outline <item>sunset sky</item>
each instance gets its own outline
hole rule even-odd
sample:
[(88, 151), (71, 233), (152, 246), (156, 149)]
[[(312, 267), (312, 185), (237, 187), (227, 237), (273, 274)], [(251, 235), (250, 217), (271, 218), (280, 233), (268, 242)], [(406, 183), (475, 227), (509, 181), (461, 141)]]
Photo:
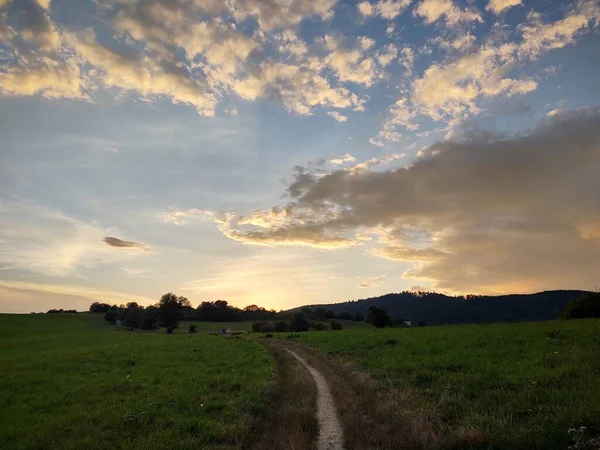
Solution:
[(44, 311), (53, 307), (86, 310), (92, 301), (151, 304), (169, 290), (188, 297), (193, 304), (221, 298), (241, 307), (254, 303), (277, 310), (312, 303), (338, 302), (412, 289), (426, 289), (449, 293), (505, 293), (600, 287), (600, 4), (599, 0), (391, 0), (354, 2), (345, 0), (0, 0), (0, 312)]

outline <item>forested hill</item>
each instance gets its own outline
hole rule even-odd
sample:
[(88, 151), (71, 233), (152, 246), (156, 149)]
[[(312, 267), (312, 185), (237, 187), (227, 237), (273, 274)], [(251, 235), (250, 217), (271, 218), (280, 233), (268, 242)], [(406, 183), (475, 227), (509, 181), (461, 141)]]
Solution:
[(335, 304), (307, 305), (313, 309), (321, 307), (333, 311), (337, 314), (347, 312), (352, 314), (359, 313), (366, 317), (370, 306), (379, 306), (387, 310), (394, 319), (401, 318), (415, 322), (424, 321), (427, 325), (440, 324), (449, 324), (499, 322), (534, 321), (553, 320), (559, 316), (570, 301), (582, 295), (585, 291), (563, 290), (547, 291), (531, 294), (517, 294), (497, 296), (479, 296), (453, 297), (436, 293), (421, 293), (407, 292), (386, 294), (382, 296)]

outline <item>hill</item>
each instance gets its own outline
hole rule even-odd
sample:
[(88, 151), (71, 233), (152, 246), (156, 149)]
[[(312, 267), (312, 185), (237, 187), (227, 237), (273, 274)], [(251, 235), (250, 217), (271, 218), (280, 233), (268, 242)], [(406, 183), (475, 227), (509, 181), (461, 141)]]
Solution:
[(496, 296), (449, 296), (437, 293), (416, 293), (412, 292), (392, 293), (377, 297), (357, 300), (334, 304), (311, 305), (293, 309), (298, 310), (307, 307), (314, 308), (323, 308), (332, 310), (337, 314), (347, 312), (352, 314), (359, 313), (366, 316), (370, 306), (380, 306), (387, 310), (394, 319), (401, 318), (415, 322), (422, 321), (429, 325), (531, 321), (555, 320), (562, 312), (568, 303), (586, 292), (575, 290), (557, 290), (528, 294), (516, 294)]

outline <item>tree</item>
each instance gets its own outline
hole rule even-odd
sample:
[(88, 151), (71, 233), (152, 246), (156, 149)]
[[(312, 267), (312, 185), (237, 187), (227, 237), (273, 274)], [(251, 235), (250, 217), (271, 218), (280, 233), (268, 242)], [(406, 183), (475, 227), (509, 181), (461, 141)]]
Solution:
[(142, 324), (143, 316), (144, 312), (142, 308), (136, 307), (132, 307), (128, 309), (128, 310), (124, 318), (124, 325), (132, 329), (136, 329)]
[(361, 322), (365, 320), (364, 315), (358, 312), (357, 311), (354, 315), (352, 320), (354, 321)]
[(351, 320), (353, 319), (351, 314), (348, 312), (344, 312), (339, 315), (339, 319), (346, 320)]
[(302, 312), (305, 316), (309, 317), (313, 315), (314, 314), (312, 309), (309, 307), (304, 307), (303, 309), (302, 307)]
[(393, 321), (386, 310), (380, 307), (376, 306), (371, 306), (369, 309), (369, 314), (367, 318), (367, 322), (371, 323), (377, 328), (381, 328), (393, 325)]
[(590, 318), (600, 318), (600, 292), (590, 292), (583, 295), (569, 303), (560, 318), (567, 319)]
[(301, 313), (295, 313), (292, 317), (290, 325), (291, 331), (301, 332), (302, 331), (308, 331), (309, 327), (309, 323), (306, 317)]
[(322, 307), (315, 309), (314, 314), (315, 316), (320, 318), (324, 318), (327, 312), (328, 311), (324, 308)]
[(111, 308), (110, 304), (104, 303), (95, 302), (90, 305), (89, 310), (90, 312), (95, 313), (104, 313), (110, 310)]
[(141, 325), (140, 323), (140, 328), (144, 330), (153, 330), (156, 328), (158, 321), (157, 316), (157, 312), (153, 310), (145, 310), (143, 315)]
[(106, 312), (104, 316), (105, 321), (115, 324), (118, 317), (118, 315), (117, 311), (113, 310), (110, 310)]
[(287, 331), (288, 325), (288, 324), (286, 321), (282, 320), (274, 322), (274, 326), (275, 332), (283, 332)]
[(188, 299), (182, 296), (178, 296), (173, 293), (167, 293), (162, 296), (158, 305), (160, 318), (163, 326), (165, 326), (167, 330), (167, 334), (172, 334), (174, 330), (178, 327), (182, 312), (181, 309), (185, 307), (189, 307), (190, 303)]
[(335, 316), (335, 312), (332, 310), (327, 310), (324, 317), (327, 319), (333, 319)]

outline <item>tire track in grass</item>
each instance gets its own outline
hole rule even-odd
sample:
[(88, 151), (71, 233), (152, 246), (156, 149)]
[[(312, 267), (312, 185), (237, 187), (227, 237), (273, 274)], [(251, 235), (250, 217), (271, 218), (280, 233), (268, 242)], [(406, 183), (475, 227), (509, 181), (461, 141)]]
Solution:
[(312, 377), (317, 388), (317, 417), (319, 425), (319, 434), (317, 446), (318, 450), (343, 450), (343, 433), (332, 394), (325, 378), (320, 372), (308, 364), (306, 361), (291, 350), (284, 349), (304, 366), (308, 370)]

